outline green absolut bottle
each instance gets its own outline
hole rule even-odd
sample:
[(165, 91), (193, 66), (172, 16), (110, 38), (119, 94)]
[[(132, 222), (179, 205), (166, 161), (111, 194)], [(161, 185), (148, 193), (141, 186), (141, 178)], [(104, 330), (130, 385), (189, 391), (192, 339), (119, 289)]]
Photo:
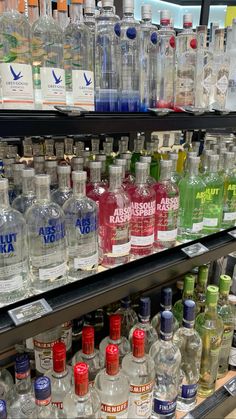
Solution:
[(225, 158), (225, 169), (224, 192), (223, 215), (222, 227), (226, 229), (234, 226), (236, 222), (236, 170), (234, 166), (234, 152), (228, 152), (224, 154)]
[(204, 312), (205, 308), (206, 298), (206, 293), (209, 270), (209, 269), (208, 265), (203, 265), (199, 267), (198, 272), (196, 287), (194, 291), (194, 300), (196, 303), (196, 314), (201, 313), (199, 312)]
[(174, 305), (172, 310), (175, 318), (176, 318), (180, 325), (182, 324), (183, 314), (183, 305), (185, 300), (193, 300), (194, 288), (195, 283), (195, 279), (194, 275), (190, 274), (186, 274), (184, 278), (184, 284), (182, 296), (182, 299), (178, 300)]

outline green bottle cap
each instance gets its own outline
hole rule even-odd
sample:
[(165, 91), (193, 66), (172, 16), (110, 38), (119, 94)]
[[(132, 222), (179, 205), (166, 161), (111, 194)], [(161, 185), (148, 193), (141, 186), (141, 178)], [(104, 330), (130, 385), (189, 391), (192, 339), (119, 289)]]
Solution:
[(195, 276), (191, 274), (187, 274), (186, 276), (185, 274), (184, 281), (184, 293), (188, 293), (193, 294), (195, 282)]
[(199, 267), (198, 276), (198, 283), (201, 284), (206, 284), (208, 279), (208, 277), (209, 269), (207, 265), (203, 265)]
[(227, 275), (221, 275), (220, 278), (219, 285), (219, 289), (220, 293), (229, 293), (230, 288), (231, 284), (232, 280), (231, 282), (231, 277)]
[(207, 304), (211, 304), (216, 305), (218, 301), (219, 294), (219, 290), (218, 287), (213, 285), (209, 285), (207, 288), (206, 298), (206, 302)]

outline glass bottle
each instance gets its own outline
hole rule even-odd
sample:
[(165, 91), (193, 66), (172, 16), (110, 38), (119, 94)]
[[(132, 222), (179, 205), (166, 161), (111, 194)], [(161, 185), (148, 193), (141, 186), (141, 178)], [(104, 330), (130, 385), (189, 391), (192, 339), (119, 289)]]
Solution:
[(25, 167), (26, 166), (22, 163), (14, 163), (13, 166), (13, 181), (14, 183), (11, 197), (10, 197), (11, 204), (13, 201), (12, 200), (14, 199), (22, 193), (22, 174)]
[[(152, 165), (152, 157), (150, 156), (140, 156), (140, 163), (145, 163), (147, 168), (146, 182), (149, 187), (153, 186), (156, 184), (156, 180), (154, 177), (150, 176), (151, 172), (157, 177), (155, 178), (159, 178), (159, 175), (160, 167), (156, 167), (157, 170), (154, 171)], [(137, 161), (136, 165), (138, 163)]]
[(53, 348), (54, 344), (60, 341), (62, 334), (62, 330), (61, 325), (52, 329), (47, 330), (47, 331), (34, 336), (33, 340), (34, 350), (34, 354), (36, 370), (36, 375), (42, 375), (46, 373), (53, 368)]
[(224, 194), (223, 211), (223, 215), (222, 228), (226, 229), (234, 226), (236, 222), (236, 171), (234, 167), (234, 152), (226, 152), (225, 155), (224, 165), (225, 169), (224, 176)]
[(71, 165), (72, 171), (83, 171), (84, 160), (83, 157), (72, 157), (71, 161)]
[(171, 182), (175, 183), (178, 187), (180, 181), (182, 178), (181, 174), (177, 171), (178, 161), (178, 154), (176, 152), (173, 152), (169, 153), (169, 159), (170, 159), (172, 163), (171, 174)]
[(218, 373), (217, 377), (220, 378), (224, 377), (228, 372), (229, 357), (230, 353), (233, 336), (234, 328), (234, 322), (232, 306), (229, 302), (229, 295), (231, 283), (232, 281), (230, 276), (226, 275), (221, 275), (219, 282), (219, 297), (217, 309), (218, 315), (222, 318), (224, 327), (222, 341), (219, 358), (219, 362)]
[(230, 38), (227, 42), (227, 51), (230, 56), (230, 63), (229, 78), (229, 82), (227, 95), (226, 104), (226, 108), (230, 110), (231, 111), (235, 111), (236, 109), (235, 99), (236, 79), (235, 71), (236, 67), (236, 50), (235, 46), (236, 36), (236, 23), (235, 19), (233, 19), (232, 24), (232, 29), (231, 33)]
[(88, 27), (89, 33), (89, 47), (88, 51), (89, 57), (89, 64), (90, 70), (94, 72), (95, 60), (95, 31), (96, 27), (95, 14), (95, 0), (84, 0), (84, 24)]
[(34, 156), (33, 161), (34, 169), (35, 171), (35, 175), (42, 174), (46, 173), (45, 172), (45, 160), (44, 156)]
[(73, 196), (67, 200), (63, 206), (65, 214), (69, 251), (69, 280), (74, 281), (95, 273), (97, 271), (98, 263), (98, 237), (97, 233), (98, 227), (98, 212), (96, 203), (91, 199), (86, 197), (86, 186), (87, 173), (84, 171), (72, 172), (73, 190)]
[(139, 321), (130, 329), (129, 338), (130, 344), (132, 344), (133, 338), (133, 334), (135, 330), (136, 329), (140, 329), (145, 331), (145, 353), (149, 353), (149, 350), (151, 346), (154, 342), (158, 340), (158, 335), (155, 329), (152, 325), (150, 321), (151, 313), (151, 301), (149, 297), (142, 297), (141, 299), (140, 297), (139, 310)]
[(89, 366), (85, 363), (81, 362), (74, 365), (74, 391), (72, 390), (67, 394), (64, 400), (63, 404), (64, 408), (63, 410), (67, 418), (87, 418), (100, 419), (100, 400), (97, 392), (95, 388), (91, 386), (89, 386), (89, 382), (88, 378), (89, 374)]
[(144, 418), (150, 418), (152, 406), (152, 401), (155, 372), (155, 365), (153, 359), (147, 354), (145, 354), (145, 331), (138, 329), (136, 329), (133, 334), (133, 351), (125, 356), (122, 362), (122, 370), (129, 380), (130, 386), (129, 406), (128, 417), (133, 419)]
[(71, 174), (71, 167), (69, 166), (59, 165), (57, 166), (58, 184), (58, 189), (54, 190), (52, 193), (51, 198), (52, 196), (52, 201), (59, 205), (61, 208), (67, 200), (72, 197), (71, 178), (70, 180)]
[(163, 133), (163, 140), (162, 145), (159, 149), (160, 154), (160, 158), (164, 160), (168, 160), (169, 158), (169, 153), (171, 152), (170, 141), (170, 134), (169, 132), (167, 133)]
[(58, 0), (57, 3), (57, 16), (58, 24), (64, 32), (69, 22), (67, 6), (67, 1), (65, 0)]
[(36, 198), (35, 203), (28, 209), (25, 215), (27, 222), (27, 232), (29, 247), (30, 273), (31, 274), (32, 286), (35, 292), (40, 292), (60, 286), (67, 282), (68, 259), (67, 250), (67, 243), (65, 225), (65, 215), (61, 208), (55, 203), (51, 201), (50, 194), (50, 175), (35, 175)]
[(101, 162), (102, 166), (101, 167), (101, 179), (102, 183), (106, 186), (108, 185), (108, 181), (106, 169), (106, 155), (104, 154), (100, 154), (96, 156), (96, 160), (100, 162)]
[[(154, 327), (158, 334), (158, 338), (160, 338), (161, 315), (162, 312), (167, 310), (168, 311), (172, 311), (172, 289), (169, 287), (165, 288), (162, 288), (161, 291), (160, 306), (160, 310), (152, 319), (151, 323), (153, 327)], [(179, 324), (174, 315), (173, 318), (173, 332), (174, 334), (179, 327)]]
[(217, 305), (219, 293), (217, 287), (210, 284), (207, 288), (205, 312), (197, 315), (195, 327), (201, 338), (203, 346), (200, 373), (200, 377), (198, 391), (198, 395), (201, 397), (209, 397), (214, 393), (217, 376), (219, 357), (222, 342), (223, 328), (223, 321), (217, 313)]
[(116, 314), (119, 314), (121, 317), (121, 335), (127, 337), (125, 338), (129, 338), (129, 334), (130, 330), (138, 321), (138, 317), (136, 313), (133, 309), (131, 305), (131, 302), (130, 297), (124, 297), (121, 301), (121, 307), (117, 309)]
[(229, 81), (229, 72), (230, 58), (229, 54), (225, 52), (224, 40), (225, 36), (225, 31), (222, 27), (221, 29), (217, 28), (215, 31), (214, 54), (213, 58), (214, 74), (214, 108), (217, 109), (224, 110), (225, 108), (227, 94)]
[(207, 284), (208, 280), (209, 270), (209, 266), (207, 265), (203, 265), (198, 268), (198, 272), (196, 286), (194, 292), (194, 298), (193, 298), (196, 304), (196, 314), (200, 313), (205, 311), (206, 295)]
[(0, 282), (1, 286), (0, 301), (0, 305), (8, 304), (21, 299), (27, 296), (29, 292), (28, 265), (28, 247), (26, 229), (26, 224), (22, 214), (10, 207), (8, 192), (8, 180), (2, 178), (0, 181), (0, 258)]
[(134, 139), (134, 149), (132, 153), (130, 169), (132, 174), (134, 175), (135, 173), (135, 165), (140, 159), (141, 154), (144, 147), (144, 138), (140, 137), (142, 138), (138, 138)]
[(121, 159), (125, 159), (126, 163), (125, 170), (125, 177), (123, 180), (122, 184), (125, 190), (130, 188), (133, 184), (134, 186), (135, 178), (131, 173), (130, 169), (131, 163), (131, 153), (126, 152), (128, 153), (123, 153), (120, 155)]
[(0, 369), (0, 394), (1, 400), (5, 400), (8, 406), (9, 405), (13, 402), (15, 396), (14, 385), (12, 376), (8, 370), (4, 368), (5, 369)]
[(193, 299), (195, 281), (195, 277), (191, 274), (187, 274), (184, 278), (184, 284), (182, 296), (182, 299), (176, 301), (173, 307), (173, 314), (176, 318), (180, 325), (181, 323), (182, 325), (183, 313), (183, 305), (185, 300), (188, 299)]
[(199, 175), (198, 170), (200, 161), (200, 157), (191, 156), (189, 159), (189, 170), (181, 180), (179, 184), (180, 198), (179, 220), (178, 225), (179, 225), (178, 232), (178, 240), (182, 242), (198, 239), (202, 235), (203, 223), (204, 200), (206, 187), (204, 182)]
[(57, 169), (57, 165), (58, 165), (56, 160), (46, 160), (45, 163), (45, 173), (50, 176), (50, 190), (53, 191), (57, 189), (58, 185)]
[(50, 380), (47, 376), (43, 376), (36, 379), (34, 383), (35, 400), (36, 406), (36, 415), (37, 419), (54, 418), (58, 418), (60, 417), (59, 410), (51, 404), (51, 384)]
[(109, 318), (109, 326), (110, 324), (109, 332), (109, 336), (105, 337), (100, 343), (99, 348), (100, 364), (103, 369), (105, 362), (106, 349), (109, 344), (116, 345), (119, 349), (119, 361), (120, 365), (121, 365), (122, 360), (126, 354), (130, 352), (130, 344), (127, 338), (126, 337), (121, 335), (121, 315), (119, 314), (111, 314)]
[(13, 208), (24, 214), (27, 210), (29, 208), (34, 204), (36, 198), (35, 193), (34, 180), (35, 172), (33, 168), (27, 167), (29, 168), (25, 168), (22, 172), (22, 194), (15, 198), (13, 202), (12, 203), (12, 208)]
[(65, 79), (63, 42), (63, 32), (59, 25), (52, 17), (52, 5), (51, 0), (40, 0), (40, 15), (39, 19), (35, 21), (32, 27), (32, 57), (33, 73), (35, 97), (35, 106), (39, 109), (54, 109), (54, 105), (61, 105), (62, 106), (66, 104)]
[(28, 0), (28, 17), (30, 25), (32, 26), (34, 23), (39, 17), (39, 9), (38, 0)]
[(89, 166), (90, 172), (90, 180), (89, 182), (86, 186), (86, 193), (87, 197), (95, 201), (99, 209), (99, 204), (102, 194), (106, 192), (107, 188), (101, 180), (101, 175), (102, 163), (98, 161), (92, 161)]

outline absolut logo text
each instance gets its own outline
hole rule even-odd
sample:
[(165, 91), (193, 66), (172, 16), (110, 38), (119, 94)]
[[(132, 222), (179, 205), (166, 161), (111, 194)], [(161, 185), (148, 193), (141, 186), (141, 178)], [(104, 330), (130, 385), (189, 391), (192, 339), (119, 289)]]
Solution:
[(109, 219), (110, 223), (115, 224), (123, 223), (128, 222), (130, 221), (131, 217), (131, 207), (127, 207), (129, 208), (119, 208), (115, 209), (114, 214), (114, 215), (109, 217)]
[(0, 253), (5, 254), (14, 252), (15, 248), (14, 247), (14, 243), (16, 243), (17, 237), (17, 233), (8, 233), (10, 234), (0, 235)]
[(132, 215), (135, 216), (151, 216), (155, 214), (155, 201), (150, 202), (142, 203), (132, 202)]
[(168, 211), (172, 210), (177, 211), (179, 208), (179, 198), (177, 197), (170, 198), (166, 197), (168, 198), (162, 198), (160, 203), (157, 203), (157, 205), (156, 209), (159, 211)]
[(77, 219), (75, 226), (79, 229), (81, 234), (83, 235), (91, 233), (97, 230), (97, 218), (95, 217), (87, 217), (85, 218), (81, 218)]
[(62, 223), (58, 223), (54, 225), (50, 226), (42, 227), (39, 228), (39, 236), (42, 236), (42, 239), (45, 245), (46, 244), (53, 243), (62, 239), (65, 237), (65, 224), (64, 222)]

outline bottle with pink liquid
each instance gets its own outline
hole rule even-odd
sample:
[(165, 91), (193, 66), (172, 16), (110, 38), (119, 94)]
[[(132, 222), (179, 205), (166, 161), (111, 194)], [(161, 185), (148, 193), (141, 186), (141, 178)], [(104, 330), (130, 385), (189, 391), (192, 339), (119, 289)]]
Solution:
[(155, 228), (155, 242), (154, 247), (158, 250), (169, 248), (175, 246), (177, 237), (177, 224), (179, 205), (179, 191), (177, 185), (171, 181), (172, 169), (172, 161), (168, 160), (161, 160), (161, 171), (160, 178), (159, 182), (155, 185), (156, 197), (156, 205)]
[(130, 179), (126, 177), (126, 174), (127, 160), (123, 158), (118, 158), (115, 160), (115, 164), (119, 166), (121, 166), (122, 170), (122, 187), (128, 194), (130, 188), (133, 187), (134, 183)]
[(109, 168), (109, 190), (102, 194), (100, 201), (99, 212), (99, 243), (102, 256), (102, 265), (106, 267), (113, 267), (121, 264), (125, 264), (129, 261), (130, 255), (130, 249), (131, 245), (130, 240), (131, 205), (130, 199), (127, 193), (122, 189), (122, 168), (119, 166), (111, 165)]
[(135, 179), (134, 175), (131, 174), (131, 160), (132, 154), (129, 152), (125, 153), (122, 153), (120, 156), (121, 158), (126, 160), (125, 177), (123, 184), (133, 185), (135, 181)]
[(86, 189), (86, 196), (96, 202), (97, 206), (99, 207), (100, 200), (102, 195), (107, 189), (106, 185), (105, 184), (101, 182), (101, 173), (102, 163), (98, 161), (92, 161), (89, 166), (90, 170), (90, 182), (87, 184)]
[(136, 177), (134, 186), (129, 192), (131, 199), (132, 216), (131, 219), (131, 254), (136, 257), (146, 256), (152, 254), (153, 250), (154, 238), (155, 214), (156, 202), (155, 190), (147, 184), (147, 164), (145, 163), (136, 162), (135, 167)]

